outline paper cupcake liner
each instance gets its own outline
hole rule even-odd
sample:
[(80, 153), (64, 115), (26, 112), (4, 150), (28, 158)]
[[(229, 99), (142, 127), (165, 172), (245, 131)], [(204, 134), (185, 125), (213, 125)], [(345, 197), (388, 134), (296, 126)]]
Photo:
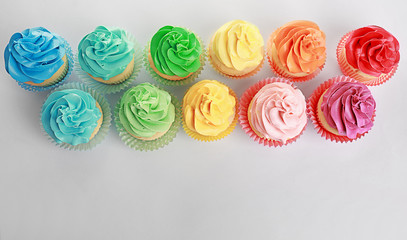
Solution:
[[(328, 140), (344, 143), (347, 142), (351, 142), (363, 137), (367, 132), (361, 134), (357, 134), (356, 139), (351, 139), (346, 136), (342, 136), (334, 134), (328, 131), (322, 126), (317, 114), (318, 101), (324, 92), (335, 83), (340, 82), (351, 82), (358, 83), (358, 81), (346, 76), (339, 76), (330, 79), (321, 84), (313, 93), (309, 98), (307, 102), (307, 114), (314, 126), (314, 127), (320, 135)], [(372, 117), (372, 121), (374, 121), (375, 115), (375, 110)]]
[[(144, 140), (136, 138), (130, 134), (126, 131), (123, 125), (120, 121), (119, 115), (120, 103), (120, 99), (117, 104), (114, 111), (114, 115), (116, 128), (122, 140), (126, 145), (135, 150), (142, 151), (151, 151), (156, 150), (165, 146), (172, 142), (176, 135), (178, 131), (181, 124), (181, 105), (178, 99), (171, 93), (167, 91), (171, 96), (171, 101), (175, 108), (175, 119), (167, 132), (162, 136), (156, 139), (152, 140)], [(162, 90), (166, 90), (159, 87), (159, 86), (154, 85)]]
[(267, 43), (267, 59), (273, 73), (279, 77), (286, 78), (294, 82), (304, 82), (312, 79), (318, 75), (322, 70), (325, 65), (325, 63), (314, 71), (314, 72), (302, 77), (297, 77), (290, 74), (285, 71), (272, 60), (272, 56), (271, 49), (272, 49), (271, 44), (271, 39), (272, 35), (271, 35)]
[(198, 35), (194, 33), (201, 45), (202, 49), (202, 53), (200, 57), (200, 63), (201, 65), (199, 69), (193, 73), (188, 77), (180, 80), (169, 80), (162, 77), (154, 71), (149, 62), (148, 57), (150, 49), (150, 43), (147, 44), (144, 50), (144, 64), (145, 68), (154, 79), (158, 82), (164, 85), (171, 86), (182, 86), (191, 83), (199, 76), (202, 71), (204, 67), (207, 55), (204, 44), (202, 40)]
[(76, 73), (82, 81), (92, 88), (102, 93), (109, 94), (117, 93), (130, 86), (131, 83), (135, 80), (139, 73), (141, 69), (143, 60), (143, 56), (141, 48), (139, 44), (136, 40), (133, 35), (126, 31), (128, 39), (134, 43), (134, 51), (135, 49), (134, 58), (134, 68), (132, 74), (126, 79), (122, 82), (115, 84), (107, 84), (97, 81), (91, 77), (90, 77), (88, 73), (83, 70), (80, 65), (78, 59), (78, 54), (75, 55), (76, 62), (75, 67), (75, 71)]
[(298, 89), (292, 82), (287, 79), (281, 78), (267, 78), (260, 81), (253, 85), (244, 92), (240, 100), (239, 122), (242, 128), (249, 137), (260, 144), (271, 147), (279, 147), (290, 144), (294, 142), (302, 135), (306, 128), (306, 124), (300, 133), (295, 137), (287, 140), (285, 144), (282, 142), (270, 139), (259, 137), (255, 132), (250, 125), (248, 118), (248, 109), (253, 98), (260, 89), (266, 85), (272, 83), (276, 82), (280, 82), (285, 83), (291, 85), (293, 88)]
[(343, 36), (340, 41), (338, 45), (336, 50), (337, 60), (341, 70), (343, 74), (352, 78), (368, 86), (377, 86), (382, 84), (389, 80), (394, 74), (398, 68), (398, 64), (394, 66), (390, 72), (386, 74), (382, 74), (378, 77), (373, 78), (371, 79), (367, 78), (360, 74), (359, 75), (360, 70), (354, 68), (348, 63), (344, 54), (343, 53), (345, 50), (346, 41), (352, 33), (354, 31), (351, 31)]
[(40, 120), (41, 128), (43, 132), (48, 138), (52, 142), (56, 145), (62, 148), (70, 150), (77, 150), (81, 151), (85, 150), (89, 150), (93, 148), (98, 144), (101, 143), (108, 133), (111, 122), (111, 111), (110, 106), (108, 102), (104, 96), (100, 94), (95, 90), (81, 83), (75, 82), (71, 82), (73, 83), (68, 83), (60, 86), (53, 91), (48, 95), (46, 99), (54, 92), (67, 89), (76, 89), (81, 90), (90, 94), (99, 104), (102, 110), (103, 116), (103, 120), (101, 126), (99, 130), (93, 138), (87, 143), (79, 144), (75, 146), (67, 143), (57, 143), (44, 129), (41, 119), (41, 111), (40, 114)]
[(259, 65), (252, 71), (246, 74), (245, 74), (238, 76), (230, 75), (223, 72), (219, 69), (213, 61), (210, 53), (211, 51), (211, 49), (209, 45), (208, 52), (208, 56), (209, 62), (213, 69), (221, 75), (228, 78), (235, 79), (239, 79), (248, 78), (253, 76), (259, 72), (263, 66), (265, 57), (263, 55), (263, 58)]
[(68, 61), (68, 69), (62, 79), (57, 79), (52, 85), (46, 86), (35, 86), (25, 83), (17, 81), (16, 81), (20, 87), (28, 91), (34, 92), (38, 92), (45, 91), (55, 88), (61, 85), (67, 79), (68, 79), (71, 74), (74, 67), (74, 59), (73, 55), (72, 50), (69, 44), (65, 39), (61, 37), (63, 39), (65, 47), (67, 59)]
[[(239, 106), (238, 99), (236, 95), (232, 89), (226, 85), (222, 83), (224, 86), (228, 87), (229, 91), (231, 94), (235, 99), (236, 104), (235, 109), (235, 115), (231, 123), (227, 129), (216, 136), (208, 136), (202, 135), (194, 131), (193, 131), (187, 127), (184, 116), (183, 118), (182, 116), (182, 123), (184, 131), (192, 138), (196, 140), (207, 142), (209, 142), (219, 140), (229, 135), (235, 128), (238, 120), (238, 116)], [(188, 92), (189, 88), (188, 90), (185, 92)]]

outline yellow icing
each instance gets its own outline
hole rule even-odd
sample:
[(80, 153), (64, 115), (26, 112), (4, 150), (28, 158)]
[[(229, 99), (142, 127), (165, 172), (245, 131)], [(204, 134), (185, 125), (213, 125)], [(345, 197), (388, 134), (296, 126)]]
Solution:
[(252, 24), (242, 20), (234, 20), (223, 25), (215, 34), (212, 40), (212, 48), (218, 60), (227, 67), (241, 71), (247, 68), (252, 68), (258, 66), (263, 59), (263, 52), (264, 42), (258, 28)]
[(183, 115), (186, 126), (193, 131), (205, 136), (216, 136), (227, 129), (231, 123), (235, 115), (235, 111), (236, 101), (234, 96), (230, 92), (228, 87), (218, 81), (212, 80), (204, 80), (195, 84), (188, 90), (183, 99)]

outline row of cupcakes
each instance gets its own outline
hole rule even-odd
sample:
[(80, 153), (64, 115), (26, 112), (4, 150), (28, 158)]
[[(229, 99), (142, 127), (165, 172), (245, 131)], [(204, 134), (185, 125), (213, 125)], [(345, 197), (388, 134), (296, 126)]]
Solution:
[[(206, 55), (216, 71), (229, 78), (244, 78), (252, 76), (261, 69), (266, 55), (273, 72), (278, 76), (289, 79), (294, 82), (312, 79), (322, 70), (326, 60), (325, 34), (315, 23), (308, 21), (293, 21), (282, 26), (271, 34), (265, 48), (263, 39), (258, 28), (253, 24), (240, 20), (235, 20), (225, 24), (216, 31), (210, 41), (207, 54), (202, 39), (191, 31), (182, 27), (165, 26), (159, 29), (153, 36), (143, 52), (134, 37), (123, 29), (100, 26), (80, 40), (77, 56), (73, 56), (70, 46), (62, 37), (41, 27), (28, 29), (12, 36), (4, 52), (6, 71), (23, 87), (30, 90), (46, 90), (59, 84), (68, 77), (71, 72), (75, 62), (77, 66), (77, 75), (95, 89), (108, 94), (125, 89), (137, 75), (143, 63), (150, 74), (159, 82), (166, 85), (182, 85), (190, 83), (200, 74), (205, 63)], [(367, 26), (350, 32), (341, 39), (337, 48), (337, 59), (343, 74), (367, 85), (378, 85), (388, 80), (396, 71), (400, 57), (398, 40), (391, 34), (379, 26)]]
[[(347, 76), (339, 76), (326, 81), (317, 88), (307, 102), (303, 94), (289, 79), (279, 78), (267, 78), (258, 82), (246, 90), (239, 101), (233, 90), (223, 83), (215, 80), (201, 80), (190, 87), (184, 95), (182, 103), (173, 95), (160, 87), (147, 83), (141, 83), (125, 91), (113, 110), (116, 128), (123, 141), (130, 147), (137, 150), (155, 150), (168, 144), (174, 139), (182, 122), (185, 132), (194, 139), (201, 141), (215, 141), (223, 138), (233, 131), (238, 121), (245, 132), (255, 141), (266, 146), (282, 146), (296, 141), (306, 128), (307, 116), (311, 119), (319, 134), (329, 140), (339, 142), (349, 142), (360, 138), (372, 128), (375, 115), (375, 101), (367, 86)], [(102, 141), (107, 134), (111, 119), (111, 110), (105, 98), (96, 91), (81, 83), (68, 83), (59, 87), (49, 95), (41, 110), (41, 125), (51, 140), (61, 147), (78, 150), (90, 149)]]

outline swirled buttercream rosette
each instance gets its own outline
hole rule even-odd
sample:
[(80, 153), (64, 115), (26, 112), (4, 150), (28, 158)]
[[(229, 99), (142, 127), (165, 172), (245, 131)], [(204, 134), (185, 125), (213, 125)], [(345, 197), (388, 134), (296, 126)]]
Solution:
[(47, 29), (40, 27), (27, 29), (20, 33), (17, 33), (12, 36), (9, 43), (6, 47), (4, 54), (5, 60), (6, 71), (15, 79), (19, 86), (26, 90), (34, 92), (49, 90), (58, 86), (64, 82), (70, 75), (74, 66), (74, 62), (71, 48), (67, 41), (58, 35), (50, 32)]
[[(284, 83), (290, 85), (293, 89), (298, 89), (292, 82), (287, 79), (281, 78), (267, 78), (260, 81), (253, 85), (245, 91), (240, 99), (239, 123), (247, 135), (255, 141), (265, 146), (274, 147), (279, 147), (290, 144), (296, 141), (303, 133), (306, 128), (306, 122), (299, 132), (295, 134), (295, 136), (288, 139), (285, 142), (259, 136), (250, 124), (248, 110), (249, 112), (249, 107), (253, 99), (260, 90), (265, 86), (269, 84), (276, 83)], [(304, 110), (305, 112), (305, 105)]]
[(102, 93), (106, 94), (110, 94), (119, 92), (125, 89), (130, 86), (130, 84), (134, 82), (138, 75), (142, 67), (143, 58), (143, 54), (140, 45), (137, 41), (134, 36), (127, 31), (123, 30), (129, 42), (132, 42), (134, 51), (133, 71), (128, 74), (130, 75), (125, 76), (124, 81), (114, 84), (106, 84), (100, 81), (97, 81), (90, 76), (87, 72), (83, 70), (80, 64), (78, 58), (77, 53), (75, 57), (76, 58), (75, 71), (79, 78), (85, 83), (92, 88)]
[[(153, 79), (162, 84), (169, 86), (182, 86), (193, 82), (200, 74), (204, 68), (206, 57), (206, 53), (204, 44), (202, 40), (199, 36), (188, 29), (178, 27), (166, 26), (158, 30), (167, 32), (159, 42), (157, 49), (167, 49), (167, 52), (162, 50), (158, 56), (154, 58), (157, 62), (158, 59), (166, 64), (161, 64), (161, 70), (167, 73), (158, 73), (158, 68), (154, 65), (153, 67), (154, 61), (150, 52), (151, 40), (146, 46), (144, 50), (144, 65), (146, 69), (153, 78)], [(195, 40), (199, 42), (200, 49), (201, 53), (195, 57), (190, 55), (195, 52), (188, 48), (190, 44), (190, 39), (183, 39), (186, 38), (185, 34), (174, 33), (168, 28), (175, 28), (186, 32), (190, 35), (194, 36)], [(179, 77), (174, 72), (178, 72), (183, 76)], [(169, 78), (164, 78), (166, 74)], [(170, 81), (171, 77), (176, 77)], [(188, 61), (186, 62), (180, 60), (182, 60)]]
[[(189, 88), (186, 92), (187, 92), (184, 97), (182, 110), (183, 112), (182, 120), (183, 126), (184, 131), (192, 138), (196, 140), (207, 142), (216, 141), (221, 139), (229, 135), (233, 131), (236, 126), (238, 118), (238, 112), (239, 108), (238, 99), (236, 95), (232, 89), (226, 85), (217, 81), (213, 80), (202, 80)], [(215, 135), (205, 135), (199, 132), (196, 127), (198, 122), (202, 121), (208, 124), (213, 127), (211, 130), (218, 131), (217, 128), (221, 125), (221, 121), (228, 109), (222, 109), (228, 104), (220, 102), (216, 104), (217, 99), (221, 101), (226, 100), (225, 96), (219, 96), (219, 91), (211, 93), (206, 92), (196, 93), (201, 96), (196, 96), (193, 94), (192, 98), (196, 97), (198, 101), (201, 100), (201, 102), (196, 102), (195, 110), (191, 109), (191, 114), (200, 115), (200, 117), (206, 117), (206, 120), (198, 120), (194, 118), (195, 130), (191, 128), (187, 122), (189, 117), (186, 116), (187, 109), (186, 108), (186, 98), (189, 91), (197, 84), (204, 82), (205, 81), (215, 81), (219, 85), (226, 89), (227, 89), (227, 94), (233, 99), (234, 103), (233, 111), (233, 115), (230, 116), (230, 119), (223, 119), (226, 121), (222, 124), (228, 124), (227, 126)], [(212, 114), (212, 111), (217, 113)]]
[(173, 104), (175, 111), (175, 115), (174, 120), (167, 131), (161, 136), (153, 140), (145, 140), (137, 138), (128, 132), (125, 128), (124, 124), (120, 120), (120, 115), (119, 117), (120, 109), (120, 104), (121, 100), (118, 101), (114, 110), (114, 116), (116, 128), (123, 142), (129, 147), (135, 150), (140, 151), (151, 151), (156, 150), (162, 148), (172, 142), (176, 135), (178, 131), (181, 124), (181, 106), (179, 101), (174, 95), (167, 91), (156, 85), (152, 85), (159, 89), (167, 92), (171, 97), (171, 103)]
[[(108, 102), (103, 95), (102, 95), (95, 90), (81, 83), (75, 82), (72, 83), (68, 83), (60, 86), (50, 93), (47, 98), (57, 91), (70, 90), (72, 89), (79, 90), (91, 95), (91, 96), (96, 102), (99, 109), (101, 109), (102, 119), (99, 130), (94, 134), (93, 132), (91, 139), (87, 142), (74, 145), (59, 141), (58, 142), (45, 130), (43, 121), (42, 120), (42, 110), (40, 116), (40, 120), (41, 128), (52, 143), (62, 148), (70, 150), (78, 150), (80, 151), (89, 150), (93, 148), (100, 143), (101, 143), (108, 133), (111, 122), (111, 111), (110, 106)], [(70, 123), (72, 122), (67, 120), (75, 118), (68, 117), (64, 119), (65, 117), (61, 116), (57, 120), (58, 124), (61, 124), (61, 121), (66, 121), (67, 133), (72, 133), (72, 129), (76, 126)], [(74, 105), (78, 104), (78, 108), (83, 107), (80, 102), (74, 101), (73, 103), (67, 104), (65, 110), (57, 110), (60, 111), (67, 111), (66, 109), (72, 108), (76, 107)], [(85, 126), (89, 123), (86, 122), (78, 123), (78, 126)], [(53, 122), (49, 124), (53, 124), (52, 129), (56, 126)], [(80, 112), (82, 110), (77, 110)]]
[[(330, 79), (321, 84), (312, 94), (307, 101), (307, 114), (314, 126), (314, 127), (321, 136), (326, 139), (334, 142), (338, 142), (343, 143), (355, 141), (363, 137), (369, 132), (367, 131), (361, 134), (357, 133), (355, 138), (350, 138), (345, 135), (341, 136), (336, 134), (334, 134), (323, 127), (321, 121), (318, 116), (318, 104), (322, 95), (332, 86), (336, 83), (344, 82), (357, 83), (359, 82), (347, 76), (338, 76)], [(370, 120), (373, 124), (375, 116), (375, 110), (374, 110)]]
[(310, 80), (319, 74), (323, 68), (325, 63), (326, 57), (325, 36), (324, 32), (320, 30), (317, 24), (309, 21), (294, 21), (286, 24), (272, 33), (267, 43), (267, 58), (272, 70), (277, 76), (288, 79), (294, 82), (302, 82)]
[[(396, 38), (384, 29), (376, 26), (369, 26), (367, 27), (358, 29), (345, 34), (341, 39), (336, 50), (337, 60), (343, 74), (352, 78), (368, 86), (377, 86), (382, 84), (389, 80), (393, 76), (397, 69), (400, 56), (398, 51), (399, 49), (399, 44)], [(350, 55), (351, 61), (348, 61), (348, 55)]]

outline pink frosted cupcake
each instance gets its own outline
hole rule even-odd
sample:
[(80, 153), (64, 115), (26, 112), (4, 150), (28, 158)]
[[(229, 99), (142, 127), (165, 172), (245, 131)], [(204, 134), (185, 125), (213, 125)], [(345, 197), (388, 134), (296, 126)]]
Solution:
[(349, 142), (360, 138), (372, 128), (375, 114), (376, 103), (369, 89), (363, 84), (355, 80), (345, 76), (341, 76), (330, 79), (319, 86), (314, 92), (307, 102), (307, 112), (315, 127), (320, 134), (327, 139), (338, 142)]
[(374, 25), (357, 29), (345, 35), (338, 44), (337, 51), (337, 58), (342, 72), (346, 75), (366, 85), (370, 86), (379, 85), (385, 82), (392, 77), (396, 70), (400, 59), (399, 47), (399, 43), (393, 35), (384, 29)]
[(267, 78), (257, 83), (245, 91), (240, 101), (241, 108), (239, 114), (239, 121), (244, 131), (253, 139), (261, 144), (274, 147), (286, 145), (295, 141), (302, 133), (305, 129), (307, 121), (306, 112), (306, 103), (305, 98), (301, 91), (298, 89), (288, 80), (280, 78)]

